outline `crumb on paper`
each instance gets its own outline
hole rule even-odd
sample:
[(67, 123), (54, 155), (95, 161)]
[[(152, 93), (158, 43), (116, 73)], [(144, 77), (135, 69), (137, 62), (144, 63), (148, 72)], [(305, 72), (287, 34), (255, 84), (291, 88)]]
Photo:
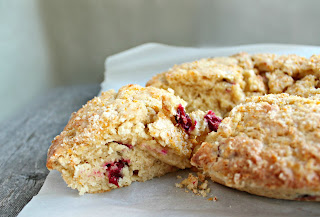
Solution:
[(177, 179), (181, 179), (183, 178), (179, 175), (177, 175)]
[(198, 171), (197, 175), (199, 179), (199, 181), (204, 182), (205, 180), (205, 175), (199, 172)]
[[(211, 197), (206, 200), (210, 201), (214, 201), (214, 202), (218, 201), (218, 199), (215, 195), (215, 197)], [(230, 207), (231, 207), (231, 206), (230, 205)]]
[(175, 183), (175, 186), (178, 188), (183, 188), (183, 185), (179, 183)]
[(199, 196), (206, 197), (208, 197), (207, 196), (211, 189), (208, 186), (208, 181), (206, 180), (204, 175), (200, 173), (197, 173), (197, 176), (192, 175), (194, 174), (189, 173), (188, 178), (187, 178), (183, 180), (179, 183), (175, 183), (175, 186), (179, 188), (186, 188), (185, 191), (186, 192), (192, 191), (195, 194)]

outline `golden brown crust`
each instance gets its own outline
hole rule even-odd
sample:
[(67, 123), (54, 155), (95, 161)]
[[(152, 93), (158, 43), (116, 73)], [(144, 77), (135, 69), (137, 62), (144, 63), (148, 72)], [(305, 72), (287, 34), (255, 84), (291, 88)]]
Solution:
[[(256, 187), (252, 186), (248, 187), (244, 186), (245, 187), (238, 187), (237, 190), (239, 190), (247, 192), (251, 194), (272, 198), (279, 199), (293, 200), (302, 201), (320, 201), (320, 192), (309, 191), (303, 190), (299, 193), (299, 190), (295, 189), (294, 190), (286, 188), (282, 189), (277, 189), (277, 191), (271, 190), (264, 188)], [(223, 185), (228, 186), (223, 179), (219, 179), (218, 177), (213, 176), (209, 178), (213, 181)]]
[[(70, 119), (60, 135), (56, 136), (52, 142), (47, 154), (47, 168), (51, 170), (54, 169), (53, 165), (57, 158), (64, 152), (66, 148), (62, 146), (64, 146), (64, 140), (68, 140), (70, 137), (74, 136), (76, 132), (83, 132), (87, 125), (89, 124), (86, 118), (80, 118), (78, 117), (83, 117), (85, 115), (91, 116), (95, 114), (93, 112), (89, 112), (90, 108), (88, 105), (87, 107), (83, 107), (76, 112), (72, 113)], [(110, 90), (110, 91), (102, 93), (102, 94), (101, 98), (105, 101), (107, 101), (115, 97), (115, 93), (114, 90)], [(97, 103), (97, 98), (95, 98), (87, 102), (87, 104), (93, 104)]]
[(52, 144), (49, 149), (47, 155), (47, 161), (46, 165), (49, 170), (51, 170), (53, 169), (53, 165), (54, 159), (53, 161), (53, 156), (58, 155), (59, 149), (61, 150), (62, 138), (61, 136), (57, 136), (52, 142)]
[(262, 97), (254, 97), (235, 107), (228, 117), (224, 119), (219, 128), (218, 132), (209, 134), (206, 141), (192, 158), (192, 164), (202, 168), (213, 180), (230, 187), (256, 194), (269, 197), (287, 199), (310, 199), (319, 200), (320, 192), (320, 107), (320, 101), (283, 94), (275, 95), (270, 94)]
[[(87, 107), (83, 107), (76, 112), (75, 112), (71, 115), (70, 119), (61, 134), (55, 137), (49, 149), (48, 148), (47, 159), (47, 168), (51, 170), (54, 169), (53, 166), (54, 163), (59, 156), (64, 153), (65, 149), (64, 144), (64, 140), (68, 140), (70, 136), (71, 137), (75, 135), (75, 132), (83, 132), (85, 128), (89, 123), (88, 122), (85, 118), (81, 119), (78, 117), (83, 117), (84, 115), (88, 115), (92, 116), (94, 114), (92, 113), (90, 114), (88, 106)], [(115, 93), (114, 90), (110, 90), (110, 91), (102, 93), (102, 96), (103, 100), (107, 101), (115, 97)], [(95, 104), (97, 100), (97, 98), (95, 98), (87, 102), (87, 104)]]

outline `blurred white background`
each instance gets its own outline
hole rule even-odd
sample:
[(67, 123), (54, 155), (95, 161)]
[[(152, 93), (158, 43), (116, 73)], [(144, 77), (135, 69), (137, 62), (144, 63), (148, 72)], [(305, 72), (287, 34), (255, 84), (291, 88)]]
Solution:
[(107, 56), (147, 42), (158, 42), (172, 45), (201, 47), (208, 46), (227, 46), (243, 44), (264, 43), (280, 43), (320, 45), (320, 30), (319, 26), (320, 16), (320, 1), (312, 0), (215, 0), (88, 0), (0, 0), (0, 109), (0, 121), (11, 116), (31, 100), (52, 88), (58, 86), (79, 84), (100, 83), (103, 79), (104, 61)]

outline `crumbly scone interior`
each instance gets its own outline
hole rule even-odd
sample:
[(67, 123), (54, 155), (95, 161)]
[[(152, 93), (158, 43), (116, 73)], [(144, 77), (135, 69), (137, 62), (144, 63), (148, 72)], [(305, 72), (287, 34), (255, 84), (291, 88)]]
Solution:
[(69, 149), (66, 153), (60, 156), (53, 167), (57, 170), (61, 172), (64, 179), (72, 189), (78, 189), (80, 194), (83, 194), (87, 192), (94, 193), (108, 191), (112, 189), (129, 185), (134, 181), (145, 181), (154, 177), (160, 176), (173, 171), (177, 170), (177, 168), (167, 164), (153, 157), (146, 152), (136, 147), (134, 148), (130, 148), (124, 145), (112, 142), (107, 144), (94, 146), (82, 145), (78, 148)]
[(320, 148), (319, 144), (320, 134), (320, 101), (284, 94), (258, 96), (247, 99), (246, 103), (236, 106), (222, 122), (217, 132), (210, 133), (198, 152), (192, 157), (192, 164), (202, 168), (213, 180), (228, 186), (259, 195), (285, 199), (301, 199), (320, 200)]
[(147, 86), (153, 86), (165, 89), (172, 88), (176, 94), (188, 102), (187, 111), (193, 111), (199, 109), (204, 110), (212, 110), (219, 116), (223, 117), (227, 116), (231, 109), (249, 97), (256, 95), (273, 94), (281, 93), (285, 92), (294, 95), (306, 97), (317, 95), (318, 91), (320, 74), (320, 55), (312, 55), (309, 59), (295, 55), (256, 54), (252, 55), (244, 53), (240, 53), (229, 57), (208, 58), (175, 66), (169, 70), (153, 77), (147, 84)]

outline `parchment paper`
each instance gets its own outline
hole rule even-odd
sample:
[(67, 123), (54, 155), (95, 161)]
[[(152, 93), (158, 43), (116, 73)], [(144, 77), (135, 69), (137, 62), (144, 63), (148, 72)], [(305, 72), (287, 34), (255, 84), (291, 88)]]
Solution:
[[(177, 174), (186, 177), (190, 171), (181, 171), (173, 173), (142, 183), (137, 182), (128, 187), (122, 188), (99, 194), (87, 194), (79, 197), (77, 190), (69, 189), (57, 171), (51, 171), (38, 195), (33, 198), (25, 207), (18, 217), (29, 216), (110, 216), (114, 217), (119, 216), (242, 216), (320, 216), (320, 203), (312, 202), (301, 202), (272, 199), (256, 196), (225, 187), (216, 183), (210, 182), (211, 192), (207, 198), (197, 196), (192, 193), (186, 193), (184, 189), (176, 188), (174, 184), (182, 180), (177, 179)], [(155, 74), (166, 70), (176, 64), (197, 59), (204, 57), (225, 56), (244, 51), (251, 53), (271, 52), (281, 54), (288, 54), (293, 53), (308, 57), (315, 53), (320, 55), (320, 47), (288, 45), (252, 45), (222, 48), (189, 48), (175, 47), (157, 44), (146, 44), (107, 58), (105, 65), (106, 69), (104, 81), (101, 85), (103, 91), (112, 88), (118, 90), (121, 86), (131, 83), (143, 85)], [(206, 199), (217, 196), (218, 201), (214, 202)]]

